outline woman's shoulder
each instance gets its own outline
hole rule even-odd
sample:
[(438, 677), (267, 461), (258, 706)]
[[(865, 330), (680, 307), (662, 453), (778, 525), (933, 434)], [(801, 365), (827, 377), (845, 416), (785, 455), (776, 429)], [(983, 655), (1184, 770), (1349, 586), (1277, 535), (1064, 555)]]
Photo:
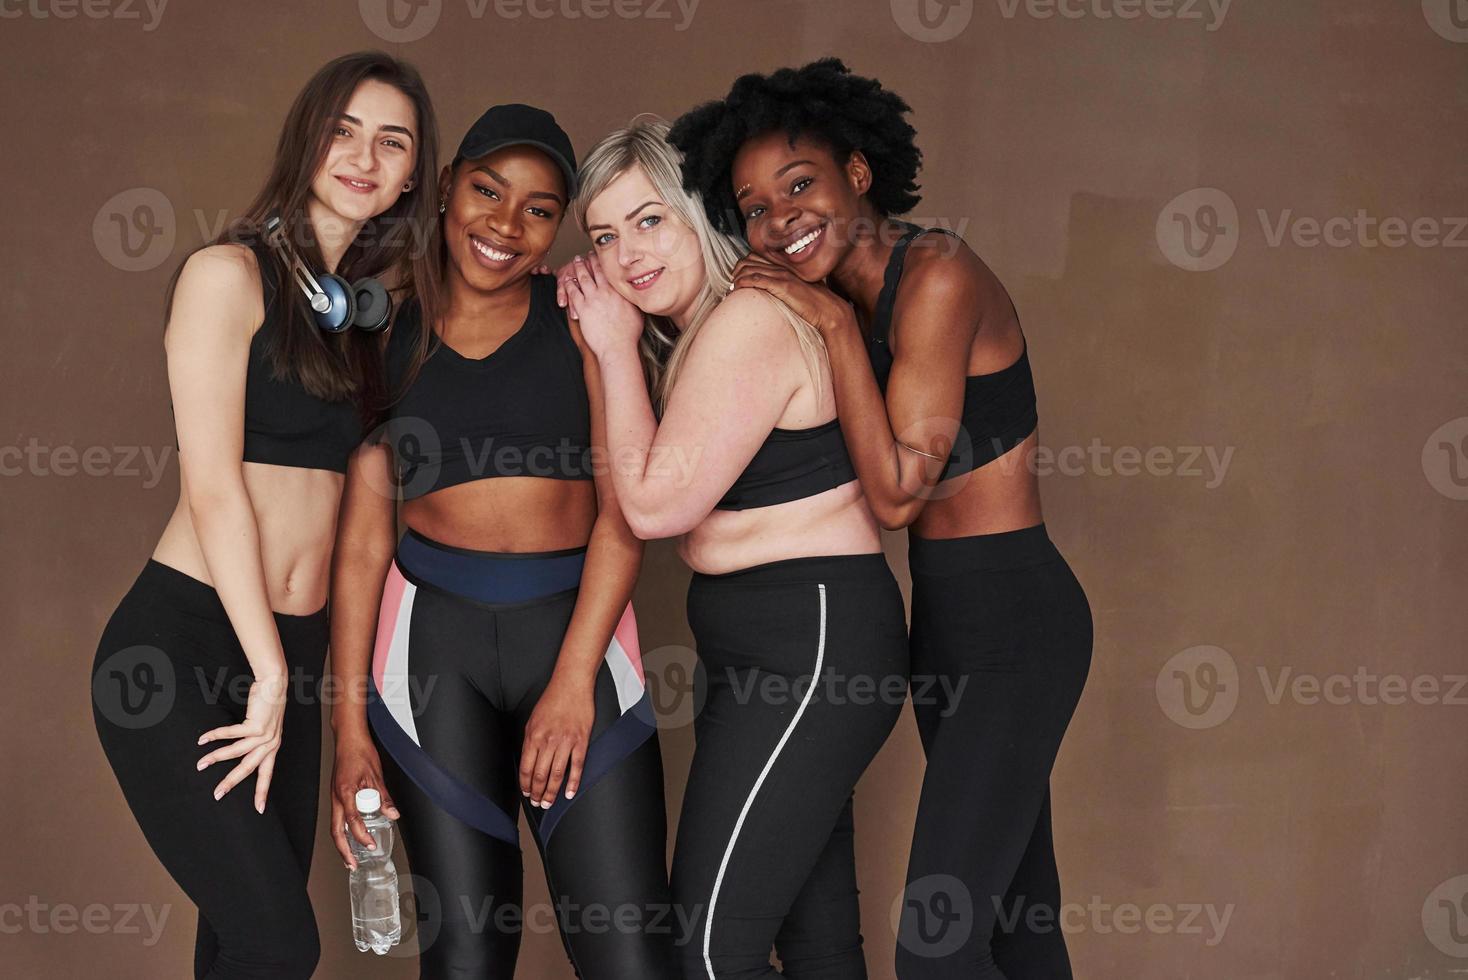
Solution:
[(179, 288), (198, 287), (229, 292), (259, 291), (264, 272), (255, 251), (245, 243), (225, 242), (199, 248), (187, 257), (179, 272)]

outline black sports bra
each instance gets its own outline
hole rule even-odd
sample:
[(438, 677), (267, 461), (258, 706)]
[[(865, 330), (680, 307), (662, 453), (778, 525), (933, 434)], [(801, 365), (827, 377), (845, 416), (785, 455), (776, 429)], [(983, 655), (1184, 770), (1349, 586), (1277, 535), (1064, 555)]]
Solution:
[(265, 312), (263, 321), (252, 337), (246, 378), (243, 461), (345, 472), (349, 456), (363, 436), (362, 419), (353, 400), (329, 401), (311, 394), (296, 381), (274, 378), (269, 350), (270, 340), (280, 328), (285, 308), (277, 295), (270, 248), (261, 242), (250, 243), (258, 261)]
[[(390, 411), (384, 433), (397, 459), (397, 480), (405, 501), (454, 485), (491, 477), (530, 476), (571, 480), (592, 480), (590, 414), (581, 356), (555, 298), (556, 278), (535, 274), (531, 282), (531, 301), (524, 324), (494, 351), (482, 358), (466, 358), (436, 337), (416, 378)], [(388, 391), (396, 396), (423, 326), (419, 304), (410, 299), (390, 329), (386, 358)]]
[(739, 510), (768, 506), (803, 498), (843, 485), (857, 478), (837, 418), (824, 424), (804, 429), (774, 428), (736, 481), (714, 509)]
[[(996, 372), (966, 377), (961, 426), (952, 452), (940, 478), (944, 480), (966, 473), (1000, 457), (1025, 440), (1037, 427), (1036, 397), (1026, 344), (1018, 360)], [(917, 236), (928, 230), (903, 221), (908, 230), (895, 246), (885, 272), (884, 283), (877, 302), (867, 349), (880, 388), (885, 393), (893, 359), (888, 342), (894, 305), (908, 247)], [(939, 228), (934, 230), (953, 235), (951, 231)]]

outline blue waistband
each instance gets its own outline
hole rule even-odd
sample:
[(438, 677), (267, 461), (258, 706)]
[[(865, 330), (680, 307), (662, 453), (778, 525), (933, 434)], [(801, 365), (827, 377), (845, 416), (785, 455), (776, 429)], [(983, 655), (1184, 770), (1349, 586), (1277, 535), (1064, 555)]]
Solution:
[(437, 542), (409, 529), (398, 543), (397, 562), (404, 573), (456, 595), (488, 603), (512, 603), (535, 599), (576, 588), (580, 582), (586, 551), (585, 547), (546, 552), (487, 552), (454, 547)]

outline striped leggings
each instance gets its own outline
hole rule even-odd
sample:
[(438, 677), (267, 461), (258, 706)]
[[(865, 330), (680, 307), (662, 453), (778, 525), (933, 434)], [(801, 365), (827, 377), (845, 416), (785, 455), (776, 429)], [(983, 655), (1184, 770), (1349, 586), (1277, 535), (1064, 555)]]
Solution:
[[(852, 800), (854, 786), (891, 731), (901, 709), (908, 681), (908, 649), (902, 597), (882, 554), (788, 559), (720, 575), (694, 574), (688, 594), (688, 613), (700, 660), (696, 746), (678, 829), (672, 872), (674, 899), (692, 928), (678, 938), (684, 974), (690, 980), (780, 976), (848, 980), (865, 977), (854, 859)], [(770, 966), (771, 948), (780, 956), (781, 972)]]

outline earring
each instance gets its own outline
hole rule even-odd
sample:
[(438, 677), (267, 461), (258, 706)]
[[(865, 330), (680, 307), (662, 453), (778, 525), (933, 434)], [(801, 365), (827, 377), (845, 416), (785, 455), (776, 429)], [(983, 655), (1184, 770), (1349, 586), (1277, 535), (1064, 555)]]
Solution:
[(403, 192), (410, 192), (413, 186), (412, 181), (406, 182), (403, 187)]
[(442, 214), (446, 212), (446, 200), (441, 197), (439, 208), (439, 213)]

